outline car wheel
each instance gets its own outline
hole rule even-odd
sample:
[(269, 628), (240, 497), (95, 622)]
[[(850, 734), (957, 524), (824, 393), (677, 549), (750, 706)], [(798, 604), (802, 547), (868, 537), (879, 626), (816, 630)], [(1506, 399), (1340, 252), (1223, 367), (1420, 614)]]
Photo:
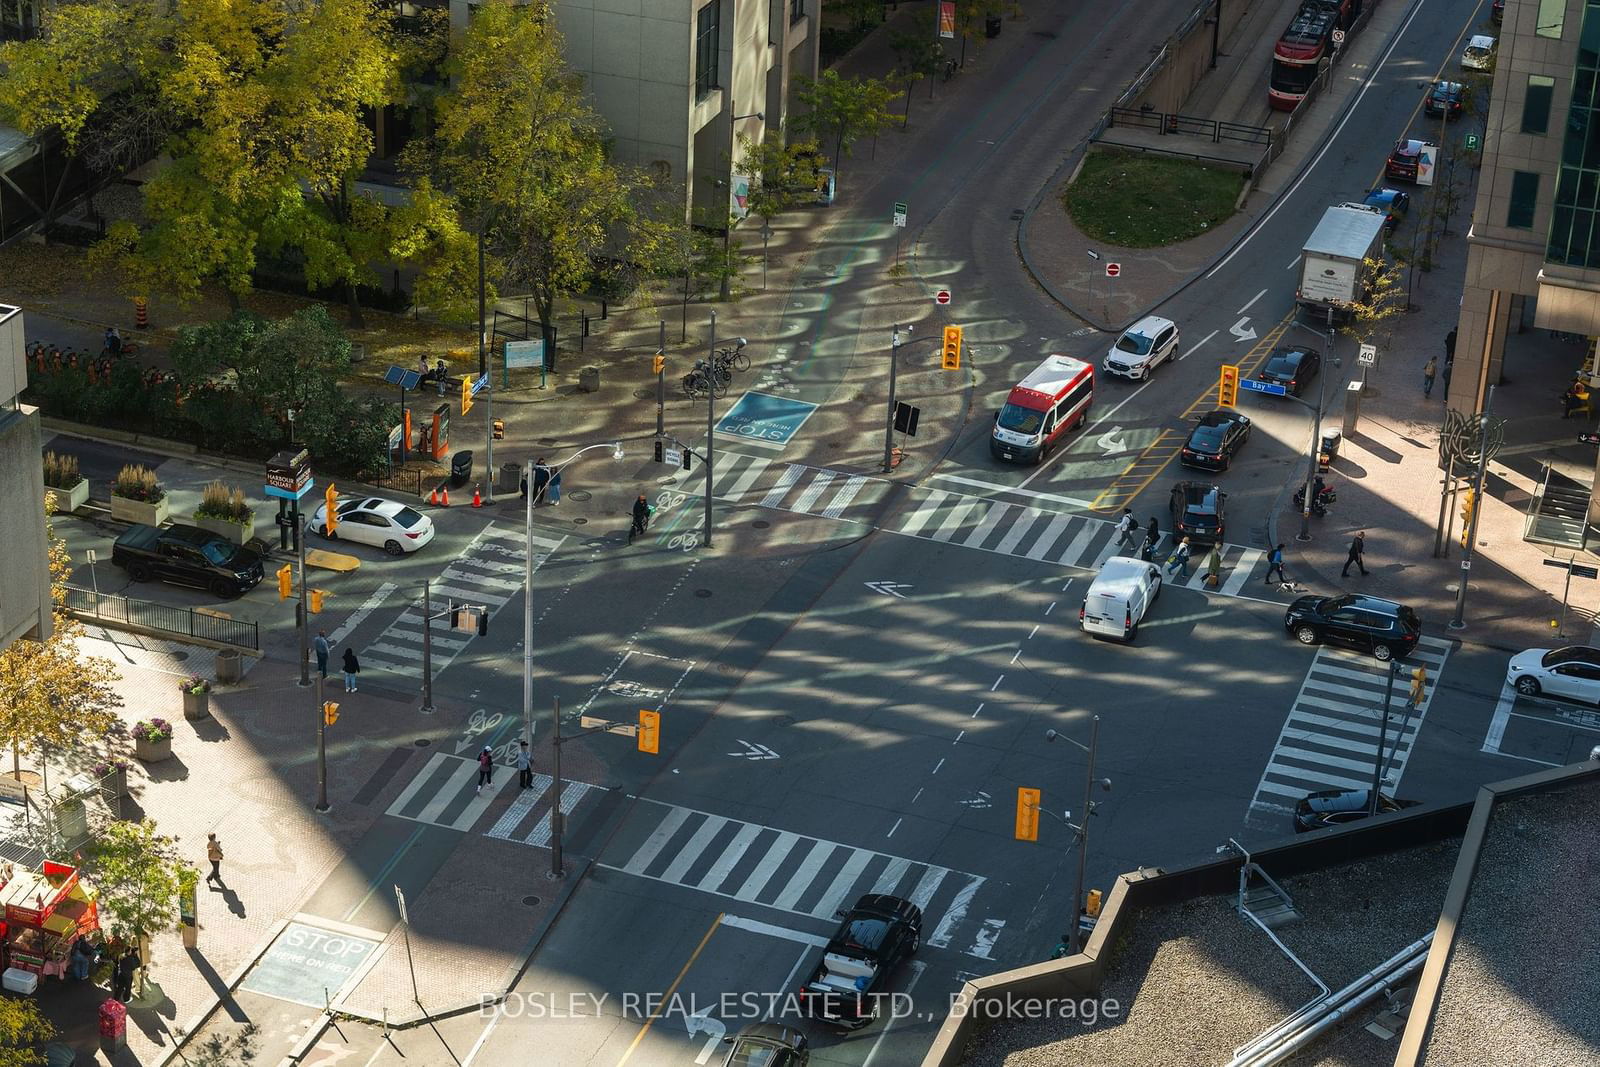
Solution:
[(234, 588), (227, 583), (217, 579), (210, 584), (209, 589), (211, 593), (219, 598), (232, 598), (235, 594)]
[(1139, 624), (1135, 623), (1127, 632), (1124, 638), (1124, 643), (1131, 644), (1136, 640), (1139, 628)]
[(1318, 643), (1318, 635), (1315, 629), (1308, 625), (1300, 625), (1294, 632), (1295, 637), (1302, 645), (1312, 645)]
[(1538, 695), (1541, 691), (1541, 686), (1537, 679), (1531, 676), (1523, 675), (1516, 680), (1515, 687), (1516, 691), (1522, 695), (1531, 696)]
[(1389, 645), (1382, 643), (1376, 643), (1373, 648), (1373, 654), (1376, 659), (1381, 662), (1387, 662), (1391, 660), (1394, 654), (1393, 650)]
[(1163, 586), (1162, 579), (1158, 576), (1155, 581), (1152, 592), (1151, 599), (1152, 604), (1159, 599)]
[(920, 932), (918, 932), (913, 934), (911, 944), (908, 953), (913, 955), (920, 949)]
[(147, 565), (135, 563), (129, 566), (127, 570), (130, 579), (136, 582), (144, 582), (149, 580), (151, 576), (150, 570)]
[(398, 541), (392, 539), (385, 541), (384, 548), (387, 553), (392, 556), (400, 556), (404, 554), (404, 549)]

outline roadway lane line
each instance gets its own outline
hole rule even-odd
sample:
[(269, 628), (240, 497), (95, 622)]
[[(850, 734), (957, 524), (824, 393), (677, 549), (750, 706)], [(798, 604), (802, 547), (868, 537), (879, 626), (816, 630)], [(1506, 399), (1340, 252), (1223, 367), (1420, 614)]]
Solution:
[(399, 587), (389, 582), (383, 582), (329, 637), (330, 645), (338, 645), (352, 632)]
[(724, 918), (724, 914), (719, 912), (682, 968), (669, 987), (662, 996), (631, 1044), (618, 1062), (617, 1067), (623, 1067), (629, 1060), (660, 1014), (663, 1008), (672, 1003), (674, 994)]
[[(888, 1035), (896, 1021), (896, 1016), (892, 1013), (877, 1036), (866, 1057), (863, 1061), (862, 1067), (870, 1067), (874, 1060), (884, 1040)], [(908, 997), (917, 984), (927, 965), (922, 961), (913, 960), (910, 964), (913, 973), (904, 991)]]
[(767, 936), (793, 941), (813, 947), (826, 947), (827, 938), (802, 931), (794, 930), (739, 916), (723, 915), (721, 925)]
[(1253, 297), (1240, 308), (1238, 310), (1237, 314), (1243, 314), (1263, 296), (1269, 291), (1267, 289), (1263, 289)]
[(1499, 747), (1511, 715), (1511, 709), (1515, 701), (1516, 691), (1509, 681), (1504, 681), (1492, 720), (1484, 741), (1481, 750), (1488, 753), (1501, 754)]
[(1177, 358), (1179, 362), (1188, 355), (1193, 353), (1212, 339), (1220, 331), (1214, 330), (1207, 335)]

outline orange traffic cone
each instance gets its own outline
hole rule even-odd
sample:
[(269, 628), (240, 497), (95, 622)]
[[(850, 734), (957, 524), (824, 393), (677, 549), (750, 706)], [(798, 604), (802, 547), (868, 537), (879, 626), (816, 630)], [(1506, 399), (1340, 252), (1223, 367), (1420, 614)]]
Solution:
[(438, 507), (439, 503), (439, 486), (436, 485), (432, 490), (430, 496), (430, 506)]
[(442, 483), (439, 488), (441, 500), (441, 507), (447, 508), (450, 506), (448, 492), (448, 486)]
[(471, 507), (476, 509), (482, 507), (481, 493), (479, 484), (475, 484)]

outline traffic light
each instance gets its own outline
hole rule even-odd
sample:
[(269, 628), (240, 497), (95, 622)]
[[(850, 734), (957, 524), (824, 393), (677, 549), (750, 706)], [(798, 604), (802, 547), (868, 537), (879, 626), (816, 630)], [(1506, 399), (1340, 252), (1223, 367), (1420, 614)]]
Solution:
[(308, 590), (309, 606), (310, 613), (320, 613), (322, 609), (323, 599), (325, 594), (323, 590), (317, 589)]
[(659, 753), (660, 712), (652, 710), (641, 709), (638, 714), (638, 723), (636, 738), (638, 751), (650, 754)]
[(336, 723), (339, 716), (339, 703), (330, 701), (323, 704), (323, 720), (325, 725), (330, 726)]
[(960, 366), (963, 328), (957, 324), (944, 327), (943, 333), (942, 356), (942, 369), (947, 370), (958, 370)]
[(285, 564), (276, 571), (280, 599), (287, 599), (293, 595), (293, 567), (289, 564)]
[(1413, 671), (1409, 699), (1413, 707), (1420, 707), (1425, 697), (1427, 674), (1425, 667), (1419, 666)]
[(464, 417), (469, 413), (473, 405), (472, 386), (472, 376), (463, 374), (461, 381), (461, 413)]
[(1460, 511), (1461, 525), (1460, 543), (1462, 548), (1466, 549), (1469, 545), (1471, 533), (1471, 524), (1476, 504), (1476, 498), (1475, 489), (1468, 488), (1463, 491)]
[(1014, 837), (1018, 840), (1037, 841), (1038, 837), (1040, 790), (1028, 788), (1018, 787), (1017, 794)]
[(480, 606), (463, 605), (452, 607), (450, 621), (453, 630), (471, 633), (475, 632), (479, 636), (487, 636), (489, 618), (487, 610)]
[(691, 464), (692, 452), (686, 447), (682, 449), (682, 456), (681, 467), (683, 471), (687, 472), (691, 470)]
[(664, 462), (664, 441), (658, 437), (654, 442), (654, 461), (658, 463)]
[(331, 534), (335, 532), (338, 524), (337, 509), (338, 492), (335, 484), (330, 483), (325, 491), (325, 517), (324, 524), (326, 532)]
[(1239, 376), (1239, 367), (1235, 365), (1222, 365), (1220, 368), (1218, 390), (1218, 400), (1219, 406), (1228, 407), (1236, 406)]
[(658, 375), (663, 374), (665, 369), (665, 358), (664, 354), (658, 352), (653, 356), (652, 367), (652, 372)]

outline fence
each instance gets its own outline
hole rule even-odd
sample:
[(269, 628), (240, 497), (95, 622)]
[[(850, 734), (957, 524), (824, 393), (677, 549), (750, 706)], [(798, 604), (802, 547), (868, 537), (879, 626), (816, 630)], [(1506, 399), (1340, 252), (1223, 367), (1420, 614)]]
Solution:
[(259, 627), (257, 622), (227, 618), (198, 609), (162, 604), (115, 595), (68, 585), (65, 608), (80, 620), (102, 623), (114, 627), (120, 624), (168, 634), (180, 640), (186, 639), (260, 652)]
[(1272, 147), (1273, 129), (1226, 121), (1208, 119), (1150, 110), (1112, 107), (1107, 125), (1111, 127), (1140, 128), (1153, 130), (1164, 135), (1179, 135), (1204, 138), (1214, 142), (1231, 141)]

